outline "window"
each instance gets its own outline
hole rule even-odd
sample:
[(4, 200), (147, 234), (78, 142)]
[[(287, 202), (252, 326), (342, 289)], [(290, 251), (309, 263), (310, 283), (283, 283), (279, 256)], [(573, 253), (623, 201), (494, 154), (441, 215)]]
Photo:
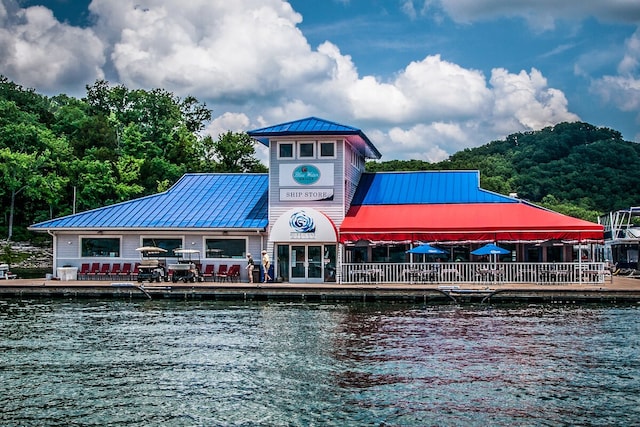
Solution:
[(182, 239), (162, 238), (143, 238), (142, 242), (142, 246), (150, 246), (159, 247), (163, 249), (167, 250), (166, 256), (171, 257), (177, 256), (174, 252), (175, 249), (178, 249), (183, 247)]
[(82, 257), (120, 257), (120, 238), (81, 238)]
[(315, 144), (313, 142), (309, 143), (301, 143), (303, 142), (299, 143), (299, 157), (302, 158), (310, 158), (314, 157), (314, 146)]
[(333, 142), (320, 142), (320, 157), (329, 157), (334, 158), (335, 156), (335, 143)]
[(291, 143), (278, 143), (278, 157), (281, 158), (293, 158), (293, 144)]
[(246, 239), (206, 239), (206, 251), (205, 258), (244, 258), (246, 253)]

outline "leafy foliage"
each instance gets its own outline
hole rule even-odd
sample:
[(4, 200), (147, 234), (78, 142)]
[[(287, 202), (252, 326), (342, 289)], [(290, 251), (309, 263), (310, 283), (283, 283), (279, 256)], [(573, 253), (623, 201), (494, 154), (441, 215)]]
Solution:
[(246, 134), (223, 134), (217, 142), (201, 133), (211, 119), (211, 110), (192, 96), (181, 99), (164, 89), (144, 90), (131, 90), (122, 85), (112, 86), (102, 79), (87, 87), (87, 98), (77, 99), (63, 94), (50, 98), (37, 94), (33, 89), (25, 89), (0, 75), (0, 199), (1, 205), (0, 230), (12, 239), (15, 217), (21, 220), (15, 224), (17, 238), (25, 238), (27, 225), (59, 216), (94, 208), (166, 190), (186, 172), (261, 172), (267, 169), (256, 160), (253, 142)]

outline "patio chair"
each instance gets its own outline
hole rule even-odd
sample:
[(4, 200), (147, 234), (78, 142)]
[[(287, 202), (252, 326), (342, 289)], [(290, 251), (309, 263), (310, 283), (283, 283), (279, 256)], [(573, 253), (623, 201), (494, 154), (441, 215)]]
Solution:
[(96, 278), (99, 272), (100, 268), (100, 263), (92, 263), (90, 271), (87, 274), (87, 279), (92, 278)]
[(120, 276), (124, 279), (130, 279), (131, 273), (131, 267), (132, 269), (131, 263), (124, 263), (120, 272)]
[(87, 278), (90, 271), (90, 264), (88, 263), (83, 263), (79, 272), (78, 273), (78, 279), (80, 280), (84, 280)]
[(228, 272), (227, 273), (227, 279), (235, 282), (239, 281), (240, 275), (240, 271), (241, 267), (239, 264), (235, 264), (230, 267)]
[(212, 282), (215, 274), (215, 265), (213, 264), (207, 264), (204, 269), (202, 276), (205, 281), (210, 277)]
[(108, 273), (109, 278), (113, 279), (115, 278), (119, 278), (121, 273), (121, 264), (119, 263), (114, 263), (111, 268), (109, 274)]
[(134, 265), (133, 270), (130, 275), (130, 279), (133, 280), (137, 280), (138, 275), (139, 273), (139, 269), (140, 263), (138, 262), (137, 261)]
[(101, 281), (103, 277), (104, 278), (106, 279), (110, 272), (110, 265), (111, 264), (107, 263), (102, 265), (100, 269), (97, 274), (97, 278)]
[(216, 279), (219, 281), (227, 280), (228, 276), (227, 274), (228, 268), (229, 267), (225, 264), (220, 264), (216, 273)]

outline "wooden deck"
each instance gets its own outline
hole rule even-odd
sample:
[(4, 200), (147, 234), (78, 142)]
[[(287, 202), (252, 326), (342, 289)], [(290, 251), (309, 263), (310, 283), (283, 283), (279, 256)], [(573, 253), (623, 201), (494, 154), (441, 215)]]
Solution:
[(346, 302), (460, 303), (640, 303), (640, 279), (613, 276), (612, 280), (601, 284), (549, 284), (527, 283), (479, 284), (460, 283), (456, 284), (413, 284), (399, 283), (373, 284), (369, 283), (351, 284), (231, 283), (227, 282), (173, 283), (169, 282), (140, 284), (126, 281), (66, 281), (39, 279), (0, 280), (0, 298), (117, 298), (140, 299), (215, 300), (260, 301)]

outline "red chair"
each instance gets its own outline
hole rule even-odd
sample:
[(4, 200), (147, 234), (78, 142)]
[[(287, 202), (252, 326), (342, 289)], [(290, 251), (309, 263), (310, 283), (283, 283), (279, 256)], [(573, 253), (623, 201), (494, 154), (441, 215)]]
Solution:
[(100, 263), (92, 263), (91, 268), (87, 275), (87, 278), (91, 277), (93, 278), (97, 277), (98, 274), (100, 269)]
[(207, 278), (211, 278), (213, 282), (213, 278), (215, 274), (215, 265), (213, 264), (207, 264), (202, 274), (202, 276), (206, 282)]
[(112, 279), (116, 278), (120, 278), (119, 277), (121, 273), (121, 264), (119, 263), (114, 263), (111, 268), (109, 273), (109, 277)]
[(85, 279), (87, 278), (90, 271), (90, 264), (88, 263), (83, 263), (81, 266), (81, 268), (78, 274), (78, 278), (81, 280)]
[(140, 263), (135, 263), (133, 271), (131, 273), (131, 280), (136, 280), (138, 276)]
[(227, 278), (232, 281), (236, 282), (239, 281), (240, 275), (240, 270), (241, 266), (237, 264), (230, 266), (228, 273), (227, 271)]
[(106, 279), (110, 272), (110, 264), (106, 263), (108, 264), (102, 264), (102, 265), (97, 275), (97, 276), (100, 280), (103, 276)]
[(227, 275), (228, 266), (225, 264), (220, 264), (218, 268), (218, 270), (216, 274), (216, 279), (219, 281), (227, 280), (228, 276)]
[(120, 274), (123, 279), (130, 279), (131, 273), (131, 267), (132, 269), (131, 263), (124, 263), (121, 270)]

